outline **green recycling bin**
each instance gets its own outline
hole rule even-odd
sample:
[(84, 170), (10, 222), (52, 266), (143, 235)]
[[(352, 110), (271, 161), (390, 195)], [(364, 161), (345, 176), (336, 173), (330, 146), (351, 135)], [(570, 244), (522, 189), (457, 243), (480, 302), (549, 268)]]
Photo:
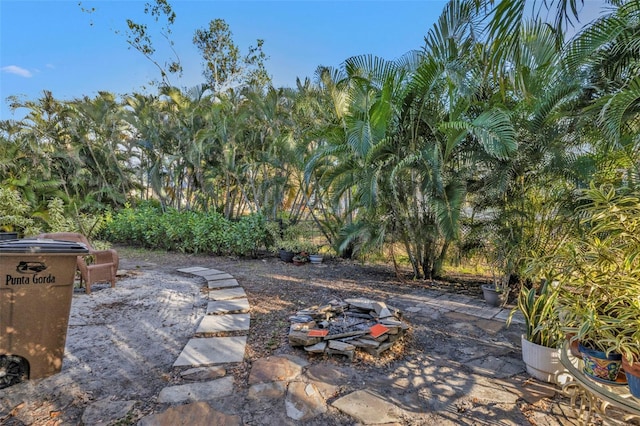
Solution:
[(0, 389), (16, 384), (26, 379), (44, 378), (61, 371), (75, 277), (77, 256), (87, 254), (88, 250), (85, 245), (74, 242), (40, 239), (22, 239), (19, 240), (0, 241)]

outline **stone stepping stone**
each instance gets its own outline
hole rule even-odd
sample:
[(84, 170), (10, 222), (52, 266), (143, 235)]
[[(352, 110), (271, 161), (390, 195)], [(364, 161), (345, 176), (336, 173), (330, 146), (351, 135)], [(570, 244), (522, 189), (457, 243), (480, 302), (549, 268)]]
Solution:
[(252, 364), (251, 370), (248, 382), (251, 385), (259, 383), (267, 383), (280, 381), (285, 382), (290, 382), (296, 379), (301, 375), (303, 370), (309, 363), (304, 359), (296, 356), (287, 356), (283, 355), (257, 359)]
[(112, 400), (110, 396), (101, 400), (91, 403), (84, 411), (82, 418), (82, 424), (90, 425), (107, 424), (116, 424), (120, 421), (124, 421), (129, 413), (134, 407), (137, 401), (130, 400), (126, 401), (122, 401)]
[(500, 308), (483, 305), (479, 306), (475, 305), (469, 305), (469, 306), (457, 308), (455, 312), (474, 316), (479, 317), (485, 319), (490, 319), (496, 316), (500, 312)]
[(239, 287), (234, 287), (232, 288), (222, 289), (209, 291), (208, 295), (210, 300), (218, 301), (221, 300), (228, 300), (242, 298), (246, 298), (246, 294), (243, 288)]
[(203, 275), (201, 276), (206, 279), (208, 281), (217, 281), (233, 279), (235, 278), (230, 274), (226, 273), (215, 273), (217, 274)]
[(362, 424), (379, 424), (400, 422), (402, 419), (402, 410), (379, 395), (371, 391), (365, 390), (360, 390), (351, 393), (334, 401), (331, 405), (344, 413), (353, 417)]
[(238, 287), (239, 285), (236, 279), (223, 279), (221, 280), (210, 280), (207, 282), (209, 290), (210, 289), (216, 289), (234, 287)]
[(249, 312), (250, 307), (249, 303), (247, 299), (231, 299), (233, 300), (228, 300), (212, 301), (208, 303), (207, 310), (207, 315), (234, 314), (241, 313), (245, 313)]
[(162, 389), (158, 397), (158, 402), (163, 403), (171, 403), (173, 404), (187, 401), (192, 402), (211, 400), (222, 397), (227, 396), (233, 392), (233, 376), (228, 376), (223, 378), (211, 381), (172, 386)]
[(215, 269), (208, 268), (204, 268), (191, 273), (194, 275), (201, 276), (217, 275), (220, 274), (226, 274), (224, 273), (226, 272)]
[(142, 418), (137, 424), (137, 426), (164, 426), (187, 425), (213, 425), (236, 426), (242, 426), (241, 418), (237, 415), (231, 415), (215, 410), (206, 401), (200, 401), (171, 407), (162, 413), (152, 414)]
[(178, 272), (187, 273), (194, 273), (203, 271), (207, 270), (208, 272), (209, 268), (201, 267), (196, 266), (196, 267), (181, 268), (177, 270)]
[(232, 331), (238, 331), (249, 330), (250, 326), (250, 314), (230, 314), (228, 315), (206, 315), (201, 321), (196, 331), (196, 334), (201, 334), (221, 332)]
[(287, 395), (285, 399), (285, 407), (287, 416), (297, 421), (307, 421), (324, 413), (327, 411), (326, 402), (316, 387), (312, 383), (294, 382), (288, 385)]
[(185, 347), (173, 365), (174, 367), (187, 366), (195, 367), (234, 362), (241, 362), (244, 357), (247, 336), (235, 336), (231, 337), (192, 338), (187, 343)]
[[(501, 309), (499, 313), (495, 315), (492, 319), (502, 321), (506, 321), (509, 315), (510, 315), (510, 310), (508, 309), (503, 309), (505, 308)], [(525, 322), (523, 314), (519, 311), (515, 313), (512, 319), (512, 323), (515, 324), (525, 324)]]

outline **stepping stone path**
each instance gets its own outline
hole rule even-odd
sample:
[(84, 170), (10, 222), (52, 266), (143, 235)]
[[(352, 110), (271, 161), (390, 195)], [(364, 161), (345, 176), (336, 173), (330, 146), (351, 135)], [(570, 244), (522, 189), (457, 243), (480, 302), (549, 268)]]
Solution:
[[(206, 314), (201, 320), (193, 338), (189, 340), (173, 365), (175, 367), (192, 367), (182, 373), (187, 381), (190, 377), (206, 379), (201, 381), (166, 387), (159, 394), (158, 401), (162, 403), (175, 404), (192, 403), (182, 407), (172, 408), (161, 414), (145, 419), (153, 424), (172, 424), (174, 418), (193, 416), (201, 421), (210, 416), (215, 417), (219, 415), (206, 404), (202, 405), (199, 401), (204, 401), (221, 397), (230, 394), (233, 390), (233, 378), (226, 375), (225, 369), (220, 366), (243, 362), (247, 336), (250, 325), (249, 304), (244, 291), (232, 275), (216, 269), (199, 267), (177, 269), (180, 272), (202, 277), (207, 281), (207, 286), (210, 290), (207, 295), (209, 301)], [(245, 333), (245, 335), (207, 337), (219, 333)], [(232, 415), (229, 424), (238, 424), (238, 420)]]

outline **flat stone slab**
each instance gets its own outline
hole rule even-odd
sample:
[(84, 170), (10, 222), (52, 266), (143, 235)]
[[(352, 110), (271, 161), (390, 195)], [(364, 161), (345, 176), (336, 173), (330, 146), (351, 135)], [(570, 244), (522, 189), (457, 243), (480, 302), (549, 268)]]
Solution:
[(301, 358), (294, 356), (274, 356), (272, 357), (256, 359), (252, 364), (249, 380), (250, 385), (261, 383), (278, 382), (283, 381), (285, 382), (294, 380), (302, 373), (302, 369), (309, 364), (307, 361)]
[(82, 416), (82, 423), (88, 425), (109, 424), (117, 422), (125, 419), (136, 403), (136, 401), (113, 401), (109, 397), (93, 403), (86, 408)]
[(185, 347), (173, 365), (174, 367), (185, 366), (197, 367), (232, 362), (240, 362), (243, 360), (247, 336), (235, 336), (233, 337), (193, 338), (188, 341)]
[(287, 387), (286, 382), (282, 381), (278, 381), (276, 382), (269, 382), (257, 383), (250, 386), (247, 397), (253, 400), (276, 400), (284, 396)]
[(208, 288), (211, 289), (218, 289), (223, 288), (238, 287), (239, 285), (236, 279), (230, 278), (232, 279), (215, 280), (211, 280), (207, 281)]
[(190, 381), (207, 381), (220, 378), (226, 376), (226, 369), (222, 366), (211, 366), (209, 367), (201, 367), (191, 368), (187, 370), (181, 372), (180, 375), (183, 379)]
[(367, 390), (359, 390), (351, 393), (334, 401), (331, 405), (365, 425), (372, 424), (381, 424), (386, 423), (401, 422), (402, 410), (379, 395)]
[(207, 270), (208, 272), (209, 268), (208, 268), (196, 266), (194, 267), (190, 267), (177, 269), (178, 272), (195, 274), (194, 273), (203, 271)]
[(218, 273), (206, 274), (208, 275), (203, 275), (201, 276), (209, 281), (218, 281), (222, 280), (233, 279), (233, 275), (226, 273), (220, 272), (216, 272)]
[(202, 276), (202, 277), (210, 275), (225, 274), (225, 273), (226, 272), (215, 269), (209, 268), (204, 268), (190, 273), (194, 274), (192, 275)]
[(241, 299), (223, 300), (208, 302), (206, 314), (209, 315), (234, 314), (239, 313), (248, 313), (250, 308), (249, 301), (245, 298)]
[(485, 305), (478, 306), (476, 305), (470, 305), (465, 307), (460, 307), (455, 310), (455, 312), (461, 313), (478, 317), (486, 319), (491, 319), (500, 313), (501, 309), (497, 307), (493, 307)]
[(172, 386), (162, 389), (158, 397), (158, 402), (163, 403), (170, 403), (172, 404), (184, 402), (194, 402), (210, 400), (230, 395), (233, 391), (233, 382), (234, 380), (232, 376), (228, 376), (213, 381), (193, 383), (181, 385)]
[(231, 331), (238, 331), (249, 330), (250, 326), (250, 314), (228, 314), (226, 315), (206, 315), (201, 321), (196, 331), (196, 334), (201, 334)]
[(139, 426), (164, 426), (187, 425), (205, 425), (228, 426), (241, 426), (242, 422), (239, 416), (235, 415), (231, 415), (215, 410), (207, 403), (203, 401), (171, 407), (162, 413), (150, 415), (143, 418), (136, 424)]
[(312, 383), (294, 382), (289, 385), (285, 402), (285, 407), (288, 417), (298, 421), (306, 421), (326, 412), (327, 407), (324, 399), (316, 387)]
[(520, 360), (504, 357), (500, 358), (490, 355), (470, 361), (466, 365), (472, 369), (478, 375), (503, 379), (524, 372), (524, 365)]
[(246, 294), (243, 288), (239, 287), (216, 290), (209, 291), (208, 295), (210, 300), (214, 301), (225, 300), (237, 299), (242, 298), (246, 298)]
[(226, 280), (233, 279), (233, 275), (229, 274), (225, 272), (221, 272), (217, 271), (219, 272), (209, 274), (207, 275), (203, 275), (203, 277), (210, 281), (222, 280)]
[[(501, 309), (499, 313), (493, 317), (494, 320), (505, 321), (506, 321), (508, 317), (510, 314), (510, 309)], [(513, 315), (512, 321), (510, 321), (514, 324), (525, 324), (524, 316), (523, 316), (522, 312), (518, 311)]]

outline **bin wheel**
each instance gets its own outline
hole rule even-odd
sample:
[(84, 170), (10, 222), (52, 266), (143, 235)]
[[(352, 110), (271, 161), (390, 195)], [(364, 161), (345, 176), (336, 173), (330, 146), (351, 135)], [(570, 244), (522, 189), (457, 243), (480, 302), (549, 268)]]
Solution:
[(0, 355), (0, 389), (2, 389), (19, 383), (27, 379), (29, 374), (29, 370), (27, 362), (22, 357), (7, 355)]

